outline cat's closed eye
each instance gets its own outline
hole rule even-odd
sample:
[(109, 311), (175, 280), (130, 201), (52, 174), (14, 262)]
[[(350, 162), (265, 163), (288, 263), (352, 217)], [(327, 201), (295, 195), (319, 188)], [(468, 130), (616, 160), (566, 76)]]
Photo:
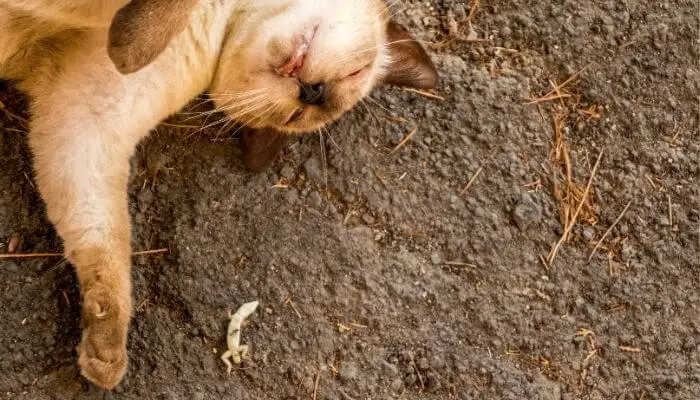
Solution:
[(346, 76), (346, 78), (349, 78), (356, 77), (367, 71), (371, 66), (372, 63), (369, 63), (360, 68), (355, 70)]

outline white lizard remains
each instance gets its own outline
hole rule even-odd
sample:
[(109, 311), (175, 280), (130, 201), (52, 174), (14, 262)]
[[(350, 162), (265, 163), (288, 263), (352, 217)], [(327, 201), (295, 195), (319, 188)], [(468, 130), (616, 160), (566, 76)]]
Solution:
[(230, 375), (232, 368), (232, 363), (228, 360), (231, 359), (236, 364), (240, 364), (248, 351), (248, 345), (240, 345), (240, 341), (242, 322), (252, 314), (257, 309), (259, 302), (255, 301), (244, 304), (234, 314), (230, 315), (230, 321), (227, 332), (227, 345), (228, 349), (221, 357), (222, 361), (227, 365), (227, 373)]

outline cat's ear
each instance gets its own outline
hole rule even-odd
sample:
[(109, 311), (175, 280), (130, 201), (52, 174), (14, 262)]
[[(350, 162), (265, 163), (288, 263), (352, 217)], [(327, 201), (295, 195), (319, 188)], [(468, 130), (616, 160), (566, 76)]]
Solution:
[(242, 145), (245, 165), (248, 170), (255, 173), (261, 172), (271, 164), (277, 157), (288, 141), (288, 135), (273, 129), (265, 128), (267, 129), (246, 129), (242, 136)]
[(189, 22), (192, 11), (199, 0), (133, 0), (117, 12), (111, 24), (109, 32), (108, 53), (118, 70), (124, 74), (136, 72), (150, 63), (166, 48), (172, 38), (184, 30)]
[(430, 89), (435, 88), (438, 80), (438, 76), (437, 71), (431, 59), (423, 48), (410, 34), (403, 26), (392, 20), (387, 24), (387, 43), (391, 60), (390, 64), (387, 68), (387, 74), (384, 79), (384, 83), (388, 84), (411, 87), (422, 89)]

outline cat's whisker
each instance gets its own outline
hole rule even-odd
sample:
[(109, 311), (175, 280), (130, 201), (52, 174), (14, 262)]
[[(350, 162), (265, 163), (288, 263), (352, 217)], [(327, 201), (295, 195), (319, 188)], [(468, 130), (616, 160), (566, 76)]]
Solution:
[(252, 113), (262, 108), (267, 104), (271, 104), (263, 101), (256, 103), (252, 104), (235, 113), (224, 113), (224, 116), (211, 124), (207, 124), (205, 119), (205, 125), (198, 130), (193, 133), (194, 134), (201, 132), (207, 129), (217, 125), (225, 121), (236, 120), (242, 116), (248, 114)]
[(323, 132), (319, 127), (318, 131), (322, 162), (324, 176), (325, 190), (328, 194), (328, 178), (327, 159), (325, 141)]
[(222, 132), (223, 132), (227, 129), (229, 125), (234, 124), (236, 123), (234, 119), (230, 118), (228, 118), (228, 121), (218, 130), (216, 136), (215, 134), (214, 142), (216, 142), (220, 136)]
[(187, 117), (184, 121), (184, 122), (188, 122), (194, 119), (196, 119), (200, 117), (208, 117), (219, 112), (219, 110), (217, 109), (214, 109), (205, 111), (197, 112), (183, 112), (177, 113), (180, 115), (187, 116)]
[(401, 10), (397, 8), (392, 11), (392, 7), (393, 8), (401, 1), (399, 0), (390, 0), (392, 1), (387, 1), (385, 5), (383, 7), (381, 6), (373, 6), (374, 9), (380, 14), (387, 14), (389, 18), (392, 18)]
[(239, 100), (243, 100), (261, 95), (265, 93), (265, 90), (257, 90), (255, 91), (243, 92), (238, 94), (224, 95), (215, 96), (211, 97), (216, 100), (214, 101), (227, 103)]
[(185, 119), (185, 122), (202, 117), (203, 116), (205, 117), (203, 122), (201, 123), (201, 127), (190, 134), (188, 138), (200, 133), (209, 127), (214, 126), (219, 123), (223, 121), (225, 117), (225, 114), (218, 120), (210, 125), (208, 122), (211, 117), (215, 115), (221, 115), (217, 109), (213, 109), (213, 110), (199, 114), (193, 115)]
[(246, 107), (260, 103), (264, 103), (269, 100), (266, 95), (259, 95), (259, 96), (242, 101), (238, 102), (234, 102), (228, 105), (219, 107), (219, 110), (226, 112), (237, 109), (238, 108), (242, 108)]
[(219, 107), (219, 110), (227, 114), (232, 119), (236, 120), (243, 116), (254, 112), (270, 104), (269, 99), (264, 95), (260, 94), (241, 102), (236, 102), (224, 107)]
[(362, 99), (361, 103), (364, 107), (370, 116), (372, 120), (372, 126), (377, 130), (378, 130), (378, 126), (379, 120), (375, 113), (372, 110), (367, 103), (365, 99)]
[(237, 100), (245, 100), (265, 91), (266, 90), (262, 89), (249, 90), (231, 94), (223, 94), (211, 93), (203, 96), (199, 96), (196, 98), (202, 100), (197, 102), (188, 108), (187, 111), (182, 111), (177, 114), (198, 116), (212, 114), (217, 112), (217, 109), (202, 111), (190, 111), (211, 102), (215, 102), (219, 98), (226, 99), (230, 102)]
[(229, 117), (237, 120), (246, 115), (255, 113), (257, 111), (271, 104), (271, 102), (267, 101), (262, 101), (257, 103), (256, 103), (235, 111), (236, 112), (228, 112)]
[[(257, 118), (253, 118), (245, 122), (237, 122), (241, 124), (240, 125), (231, 135), (231, 136), (235, 136), (239, 131), (247, 127), (252, 123), (256, 121)], [(272, 103), (270, 108), (269, 106), (268, 110), (269, 109), (271, 108), (271, 111), (265, 115), (262, 114), (258, 117), (263, 117), (271, 115), (272, 111), (273, 113), (277, 107), (276, 103)]]
[(341, 148), (340, 147), (329, 131), (326, 126), (324, 126), (320, 129), (323, 129), (326, 134), (331, 141), (331, 142), (338, 151), (338, 152), (342, 152)]
[(249, 125), (262, 119), (272, 114), (277, 108), (277, 104), (275, 103), (270, 103), (266, 108), (262, 110), (251, 118), (246, 121), (244, 125)]
[(375, 105), (379, 107), (383, 110), (390, 116), (394, 116), (394, 113), (371, 96), (367, 96), (365, 99), (372, 102)]
[(191, 137), (208, 129), (224, 122), (228, 120), (228, 116), (224, 115), (224, 116), (220, 118), (214, 122), (207, 124), (205, 119), (205, 125), (204, 125), (190, 134), (188, 137)]
[(242, 104), (247, 104), (266, 97), (266, 95), (263, 90), (258, 90), (254, 91), (251, 91), (234, 96), (222, 97), (221, 100), (217, 101), (217, 108), (220, 110), (227, 110), (229, 106), (234, 106)]
[[(400, 0), (396, 0), (389, 3), (387, 7), (389, 18), (394, 18), (401, 10), (402, 12), (402, 8), (396, 6), (400, 3)], [(394, 8), (394, 10), (393, 11), (390, 9)]]
[(260, 120), (264, 119), (268, 117), (274, 113), (278, 111), (279, 108), (277, 103), (272, 103), (270, 107), (260, 113), (260, 115), (254, 120), (250, 122), (256, 122)]
[[(219, 131), (215, 139), (218, 139), (218, 135), (228, 126), (231, 121), (235, 121), (236, 116), (227, 115), (226, 111), (228, 111), (238, 106), (245, 106), (243, 110), (239, 110), (242, 112), (250, 113), (263, 106), (265, 103), (264, 95), (260, 94), (264, 91), (262, 89), (258, 89), (244, 92), (241, 92), (239, 98), (251, 97), (241, 102), (237, 102), (229, 107), (221, 107), (203, 112), (185, 113), (180, 114), (192, 114), (186, 121), (199, 117), (206, 116), (203, 126), (189, 135), (188, 137), (190, 137), (212, 127), (225, 122), (223, 126)], [(210, 116), (221, 112), (225, 113), (223, 117), (212, 123), (208, 124), (207, 122)]]
[(234, 102), (241, 101), (253, 98), (257, 98), (262, 97), (266, 95), (266, 90), (256, 90), (254, 91), (246, 92), (238, 94), (234, 96), (221, 96), (221, 102), (225, 104), (233, 103)]
[(194, 108), (198, 107), (210, 102), (213, 102), (214, 100), (208, 97), (197, 97), (196, 100), (199, 100), (190, 107), (188, 109), (190, 110)]
[(210, 96), (222, 96), (237, 95), (243, 93), (245, 93), (260, 92), (265, 90), (261, 88), (260, 88), (255, 89), (243, 90), (232, 92), (208, 92), (207, 95)]
[(201, 101), (196, 102), (190, 106), (185, 109), (188, 111), (180, 111), (176, 114), (181, 115), (194, 115), (207, 113), (210, 110), (204, 111), (191, 111), (206, 104), (213, 101), (214, 100), (210, 99), (202, 98)]
[(259, 89), (240, 90), (235, 92), (228, 93), (220, 92), (211, 92), (207, 93), (207, 96), (212, 97), (232, 96), (236, 96), (241, 94), (252, 93), (257, 93), (265, 91), (265, 89), (261, 88), (257, 88)]

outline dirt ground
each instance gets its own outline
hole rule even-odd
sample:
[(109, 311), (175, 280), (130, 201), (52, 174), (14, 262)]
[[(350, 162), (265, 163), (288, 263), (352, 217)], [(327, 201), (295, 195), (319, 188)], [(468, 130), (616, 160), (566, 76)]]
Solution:
[[(618, 399), (700, 399), (700, 182), (698, 5), (696, 1), (567, 1), (519, 0), (485, 1), (401, 1), (395, 16), (430, 45), (441, 75), (438, 99), (396, 88), (381, 88), (366, 103), (331, 127), (322, 145), (318, 134), (303, 138), (266, 172), (255, 176), (244, 171), (237, 139), (219, 131), (173, 126), (201, 123), (178, 116), (156, 130), (134, 157), (130, 194), (135, 250), (169, 248), (168, 254), (135, 257), (133, 273), (136, 310), (129, 339), (130, 367), (124, 382), (112, 393), (101, 393), (78, 376), (74, 350), (79, 338), (79, 296), (72, 268), (55, 258), (0, 260), (0, 398), (25, 399)], [(2, 86), (0, 99), (8, 108), (0, 111), (0, 253), (62, 251), (32, 182), (31, 158), (25, 142), (22, 99), (10, 86)], [(228, 311), (254, 299), (262, 305), (243, 332), (243, 342), (251, 346), (251, 358), (228, 377), (219, 356), (224, 349)], [(548, 255), (580, 207), (575, 223), (552, 262)], [(412, 131), (414, 136), (396, 151), (391, 151)]]

